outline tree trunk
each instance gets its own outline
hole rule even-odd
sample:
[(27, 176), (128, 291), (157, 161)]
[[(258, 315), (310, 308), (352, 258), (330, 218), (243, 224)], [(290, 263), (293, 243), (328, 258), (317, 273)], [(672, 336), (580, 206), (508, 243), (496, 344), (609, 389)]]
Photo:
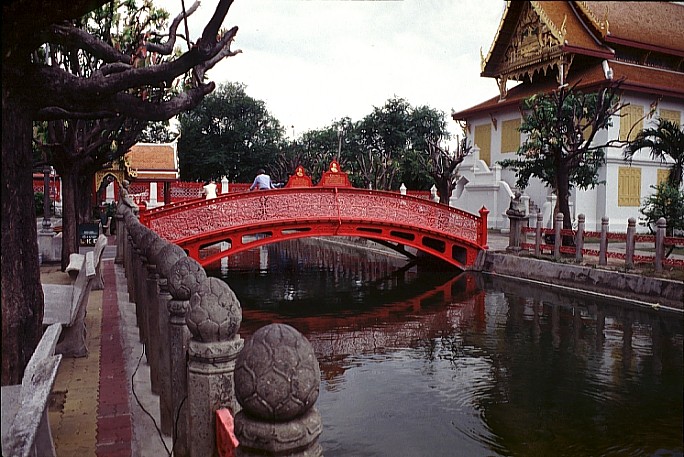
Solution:
[(439, 202), (443, 204), (449, 205), (450, 196), (452, 191), (453, 190), (449, 184), (450, 183), (445, 181), (440, 179), (441, 180), (437, 180), (438, 186), (439, 198)]
[(563, 223), (563, 229), (572, 229), (572, 222), (569, 205), (569, 179), (567, 171), (560, 168), (557, 170), (558, 176), (558, 185), (557, 194), (559, 210), (564, 216)]
[(62, 182), (62, 200), (63, 204), (62, 211), (62, 220), (63, 224), (62, 241), (61, 266), (62, 271), (66, 270), (69, 262), (69, 256), (73, 253), (78, 253), (78, 216), (76, 200), (77, 186), (77, 175), (70, 171), (60, 171)]
[(37, 223), (32, 182), (32, 123), (30, 110), (24, 101), (16, 97), (3, 72), (2, 105), (2, 238), (1, 244), (2, 292), (2, 385), (17, 384), (21, 383), (24, 370), (42, 335), (42, 324), (44, 308), (44, 300), (40, 280), (40, 271), (38, 258)]
[(77, 189), (76, 194), (78, 218), (79, 223), (90, 223), (93, 219), (93, 204), (92, 200), (94, 175), (87, 172), (85, 175), (79, 175), (77, 182)]

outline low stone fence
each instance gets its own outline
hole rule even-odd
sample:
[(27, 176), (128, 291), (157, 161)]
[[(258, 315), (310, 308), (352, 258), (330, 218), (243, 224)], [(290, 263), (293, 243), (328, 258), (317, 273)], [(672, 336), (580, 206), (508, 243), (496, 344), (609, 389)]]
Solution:
[(235, 419), (235, 435), (240, 444), (236, 451), (237, 456), (266, 455), (315, 456), (323, 454), (318, 441), (322, 429), (321, 419), (314, 405), (318, 397), (320, 381), (319, 366), (310, 343), (294, 328), (281, 324), (272, 324), (258, 330), (246, 344), (238, 333), (242, 318), (241, 306), (231, 288), (220, 279), (207, 277), (205, 270), (180, 247), (167, 241), (140, 223), (134, 208), (120, 203), (116, 213), (117, 245), (116, 262), (124, 265), (130, 301), (136, 303), (136, 316), (140, 339), (144, 343), (150, 370), (152, 393), (159, 395), (161, 432), (173, 438), (173, 455), (198, 457), (217, 455), (216, 413), (227, 408)]
[[(667, 250), (674, 247), (684, 247), (684, 237), (666, 237), (666, 221), (663, 217), (658, 221), (655, 235), (636, 234), (636, 219), (629, 218), (627, 231), (623, 233), (609, 232), (609, 218), (603, 217), (600, 232), (585, 231), (585, 217), (582, 213), (578, 217), (578, 230), (563, 230), (563, 213), (556, 214), (555, 228), (551, 229), (543, 228), (542, 213), (536, 215), (536, 227), (527, 227), (527, 218), (511, 218), (511, 228), (508, 251), (526, 250), (539, 257), (545, 250), (551, 253), (555, 259), (560, 259), (562, 254), (573, 256), (578, 263), (582, 263), (585, 255), (598, 257), (598, 265), (608, 265), (608, 258), (622, 260), (626, 269), (634, 268), (638, 264), (653, 265), (655, 272), (662, 272), (665, 266), (684, 268), (684, 259), (680, 256), (670, 258), (666, 256)], [(653, 253), (652, 255), (637, 251), (637, 243), (648, 243), (652, 248), (648, 247), (648, 251)], [(598, 249), (587, 247), (586, 239), (598, 239)], [(527, 243), (527, 234), (533, 234), (534, 243)], [(609, 249), (616, 245), (617, 249)]]

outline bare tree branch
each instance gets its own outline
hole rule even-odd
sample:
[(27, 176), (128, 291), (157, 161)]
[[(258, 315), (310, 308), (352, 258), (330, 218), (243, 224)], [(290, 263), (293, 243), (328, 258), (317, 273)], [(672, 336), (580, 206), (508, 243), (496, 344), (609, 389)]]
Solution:
[(48, 28), (43, 36), (44, 41), (53, 44), (57, 44), (72, 49), (81, 49), (87, 51), (95, 57), (107, 63), (117, 62), (124, 63), (131, 63), (132, 56), (124, 54), (112, 46), (89, 33), (83, 29), (69, 25), (63, 24), (60, 25), (54, 24)]
[(73, 104), (69, 107), (61, 107), (53, 106), (39, 110), (37, 116), (38, 120), (52, 120), (68, 118), (90, 119), (107, 118), (118, 116), (127, 116), (142, 120), (155, 121), (168, 119), (183, 111), (193, 108), (207, 94), (214, 90), (215, 84), (211, 82), (187, 90), (168, 101), (156, 103), (147, 102), (133, 95), (122, 93), (116, 94), (107, 99), (99, 99), (90, 103)]
[(177, 29), (184, 17), (188, 17), (194, 13), (198, 8), (200, 4), (200, 0), (198, 0), (186, 11), (185, 15), (182, 13), (175, 17), (169, 28), (168, 39), (162, 44), (150, 43), (152, 42), (145, 43), (145, 46), (149, 52), (155, 52), (164, 55), (170, 55), (173, 51), (177, 36)]

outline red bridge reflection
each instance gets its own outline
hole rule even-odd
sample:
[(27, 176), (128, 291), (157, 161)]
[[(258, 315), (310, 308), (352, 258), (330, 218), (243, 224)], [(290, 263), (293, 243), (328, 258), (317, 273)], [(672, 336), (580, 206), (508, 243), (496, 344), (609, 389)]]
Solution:
[[(331, 381), (349, 366), (349, 358), (360, 355), (375, 354), (397, 349), (413, 347), (416, 341), (427, 341), (452, 333), (454, 328), (475, 323), (480, 330), (485, 324), (485, 292), (477, 287), (475, 277), (467, 273), (461, 273), (445, 283), (410, 299), (372, 308), (359, 313), (284, 318), (281, 314), (262, 310), (244, 309), (244, 320), (240, 333), (245, 338), (262, 326), (275, 322), (283, 322), (296, 328), (304, 334), (314, 347), (324, 377)], [(453, 306), (440, 306), (450, 302)]]

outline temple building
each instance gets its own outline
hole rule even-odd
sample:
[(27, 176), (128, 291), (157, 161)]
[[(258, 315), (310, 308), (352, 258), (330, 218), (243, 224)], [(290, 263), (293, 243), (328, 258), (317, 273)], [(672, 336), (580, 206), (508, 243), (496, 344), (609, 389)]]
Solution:
[(100, 194), (99, 199), (108, 203), (118, 199), (118, 185), (125, 179), (130, 181), (129, 191), (136, 202), (151, 208), (170, 202), (170, 184), (179, 181), (179, 166), (177, 148), (177, 141), (169, 143), (135, 143), (124, 156), (123, 165), (123, 170), (116, 162), (112, 167), (98, 171), (95, 177), (95, 189), (104, 189), (104, 200)]
[[(525, 139), (519, 131), (522, 119), (521, 102), (533, 94), (548, 93), (565, 84), (574, 85), (583, 93), (597, 91), (610, 80), (624, 79), (621, 88), (621, 102), (629, 104), (613, 117), (611, 127), (598, 133), (595, 141), (600, 145), (611, 139), (627, 140), (644, 128), (655, 127), (658, 118), (666, 118), (681, 126), (684, 109), (684, 5), (666, 2), (558, 1), (508, 1), (490, 51), (482, 56), (481, 76), (495, 79), (500, 95), (452, 115), (453, 119), (463, 125), (475, 152), (459, 167), (460, 180), (451, 198), (450, 205), (475, 212), (484, 204), (490, 211), (490, 227), (506, 229), (507, 221), (504, 213), (515, 190), (515, 171), (501, 168), (497, 163), (514, 155)], [(646, 197), (654, 192), (651, 186), (667, 179), (668, 164), (651, 158), (649, 149), (636, 154), (631, 164), (625, 161), (622, 147), (608, 147), (606, 151), (606, 162), (599, 172), (600, 185), (589, 190), (573, 189), (569, 200), (573, 218), (585, 213), (587, 230), (599, 230), (603, 215), (609, 218), (611, 231), (624, 230), (630, 217), (642, 218), (639, 209)], [(545, 225), (551, 225), (555, 196), (539, 179), (531, 178), (528, 188), (522, 189), (532, 212), (543, 211)]]

